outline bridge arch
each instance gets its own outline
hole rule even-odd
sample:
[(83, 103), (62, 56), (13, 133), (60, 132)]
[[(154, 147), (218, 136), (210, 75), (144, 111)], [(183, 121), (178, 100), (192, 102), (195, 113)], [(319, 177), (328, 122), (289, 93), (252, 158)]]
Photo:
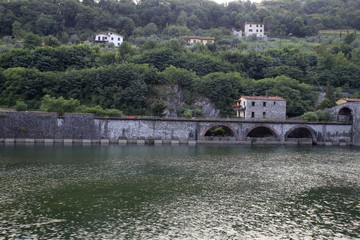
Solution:
[(341, 108), (340, 108), (337, 113), (337, 122), (345, 122), (352, 123), (353, 121), (353, 110), (349, 107), (345, 106)]
[(206, 128), (202, 135), (201, 134), (202, 138), (209, 137), (236, 137), (236, 130), (231, 126), (230, 125), (221, 123), (222, 124), (213, 124)]
[(246, 138), (273, 138), (278, 141), (279, 139), (280, 141), (279, 135), (274, 128), (265, 124), (259, 124), (261, 125), (257, 125), (249, 129), (246, 134)]
[(285, 141), (288, 141), (294, 139), (300, 140), (301, 139), (311, 139), (314, 144), (316, 141), (316, 132), (312, 128), (305, 125), (297, 125), (288, 130), (285, 134)]

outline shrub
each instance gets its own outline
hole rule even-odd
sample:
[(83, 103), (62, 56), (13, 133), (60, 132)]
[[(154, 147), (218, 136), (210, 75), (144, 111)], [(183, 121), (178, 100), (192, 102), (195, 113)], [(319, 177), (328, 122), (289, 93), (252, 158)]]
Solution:
[(307, 121), (318, 121), (318, 116), (312, 112), (307, 112), (302, 116), (302, 120)]
[(319, 121), (323, 122), (330, 121), (331, 119), (331, 115), (329, 110), (327, 109), (323, 111), (317, 113), (318, 119)]
[(102, 116), (115, 117), (119, 117), (123, 116), (123, 114), (120, 110), (116, 109), (104, 109), (102, 108), (98, 105), (94, 107), (90, 107), (82, 105), (78, 109), (79, 112), (84, 113), (92, 113), (97, 116)]
[(14, 107), (16, 111), (27, 111), (28, 109), (28, 105), (23, 101), (16, 101), (16, 105)]
[(49, 96), (50, 95), (45, 95), (42, 100), (41, 103), (40, 110), (46, 112), (55, 112), (62, 116), (65, 112), (69, 113), (76, 112), (76, 111), (80, 106), (80, 102), (77, 100), (72, 98), (68, 99), (66, 99), (62, 97), (57, 98)]

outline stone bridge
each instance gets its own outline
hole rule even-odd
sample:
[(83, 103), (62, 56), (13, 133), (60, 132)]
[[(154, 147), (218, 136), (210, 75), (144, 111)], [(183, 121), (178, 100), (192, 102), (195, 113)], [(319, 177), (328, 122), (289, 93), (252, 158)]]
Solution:
[[(183, 119), (153, 118), (96, 118), (91, 114), (66, 114), (62, 117), (58, 117), (56, 113), (22, 112), (0, 112), (0, 141), (6, 139), (34, 139), (39, 142), (45, 139), (51, 140), (72, 139), (76, 141), (84, 141), (97, 142), (104, 140), (115, 143), (121, 141), (150, 140), (166, 142), (174, 141), (183, 142), (193, 141), (198, 142), (226, 141), (237, 142), (244, 142), (265, 141), (281, 143), (307, 141), (313, 143), (329, 142), (334, 143), (360, 143), (359, 118), (359, 103), (346, 103), (330, 109), (332, 118), (330, 122), (306, 122), (297, 120), (289, 121), (272, 121), (260, 120), (248, 121), (237, 119)], [(226, 136), (212, 135), (213, 131), (219, 128), (226, 132)]]
[[(144, 139), (167, 140), (192, 140), (204, 142), (205, 141), (267, 141), (278, 142), (308, 140), (314, 143), (321, 142), (353, 142), (353, 132), (351, 123), (327, 123), (292, 121), (254, 121), (202, 119), (147, 119), (124, 119), (108, 120), (96, 119), (96, 125), (100, 127), (101, 131), (100, 135), (113, 140), (120, 139)], [(225, 130), (227, 134), (225, 137), (211, 135), (212, 129), (221, 128)]]

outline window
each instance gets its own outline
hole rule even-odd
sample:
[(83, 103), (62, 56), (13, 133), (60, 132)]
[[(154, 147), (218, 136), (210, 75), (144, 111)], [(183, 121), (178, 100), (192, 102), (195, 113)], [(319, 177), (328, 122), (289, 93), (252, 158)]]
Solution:
[(276, 104), (276, 102), (272, 102), (274, 103), (275, 106)]
[(120, 38), (118, 38), (118, 41), (120, 41)]
[(112, 40), (114, 40), (112, 36), (111, 39)]
[(254, 30), (250, 29), (249, 28), (249, 32), (252, 32)]
[(262, 29), (260, 29), (260, 32), (262, 32)]
[(251, 117), (254, 118), (255, 117), (255, 113), (253, 112), (251, 112)]
[(251, 27), (252, 27), (251, 23), (250, 26)]
[(255, 102), (252, 102), (252, 106), (255, 106)]
[(258, 27), (258, 25), (255, 26)]
[(107, 37), (105, 37), (105, 40), (107, 40)]
[(255, 31), (258, 32), (258, 30)]
[(259, 26), (262, 27), (262, 25)]
[(263, 112), (263, 118), (266, 118), (266, 112)]
[(118, 43), (118, 47), (120, 44), (121, 43)]
[(266, 102), (263, 102), (263, 107), (266, 107)]

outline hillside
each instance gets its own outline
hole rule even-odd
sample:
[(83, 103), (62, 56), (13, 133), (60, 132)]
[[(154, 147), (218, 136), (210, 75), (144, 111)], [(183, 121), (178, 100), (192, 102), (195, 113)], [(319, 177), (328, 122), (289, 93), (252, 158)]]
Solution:
[[(213, 112), (220, 112), (220, 116), (233, 116), (232, 104), (240, 95), (278, 95), (288, 100), (287, 116), (297, 116), (314, 109), (334, 106), (335, 99), (345, 92), (347, 96), (360, 97), (360, 41), (355, 33), (327, 36), (311, 36), (319, 29), (329, 28), (325, 19), (359, 11), (359, 4), (355, 1), (326, 1), (326, 7), (321, 0), (301, 1), (264, 1), (260, 8), (249, 2), (235, 2), (225, 6), (208, 1), (142, 1), (136, 4), (130, 1), (93, 1), (57, 0), (42, 1), (17, 0), (13, 1), (0, 1), (1, 31), (2, 41), (0, 45), (0, 107), (22, 106), (20, 109), (38, 110), (42, 105), (44, 96), (71, 98), (78, 100), (76, 104), (107, 109), (118, 109), (129, 115), (161, 115), (165, 112), (172, 116), (213, 116)], [(245, 21), (265, 21), (269, 35), (284, 36), (292, 32), (292, 37), (267, 42), (253, 37), (239, 39), (231, 36), (229, 28), (242, 26)], [(111, 29), (126, 36), (126, 41), (118, 48), (108, 44), (96, 46), (91, 42), (94, 32)], [(185, 45), (177, 36), (190, 34), (215, 36), (216, 40), (214, 44)], [(352, 19), (345, 18), (335, 27), (348, 28), (360, 28), (355, 24), (357, 16), (353, 15)], [(319, 90), (327, 93), (325, 99), (317, 107), (316, 102)], [(318, 25), (310, 24), (314, 16), (319, 18)], [(295, 36), (307, 36), (302, 39)], [(293, 22), (299, 23), (295, 28)]]

